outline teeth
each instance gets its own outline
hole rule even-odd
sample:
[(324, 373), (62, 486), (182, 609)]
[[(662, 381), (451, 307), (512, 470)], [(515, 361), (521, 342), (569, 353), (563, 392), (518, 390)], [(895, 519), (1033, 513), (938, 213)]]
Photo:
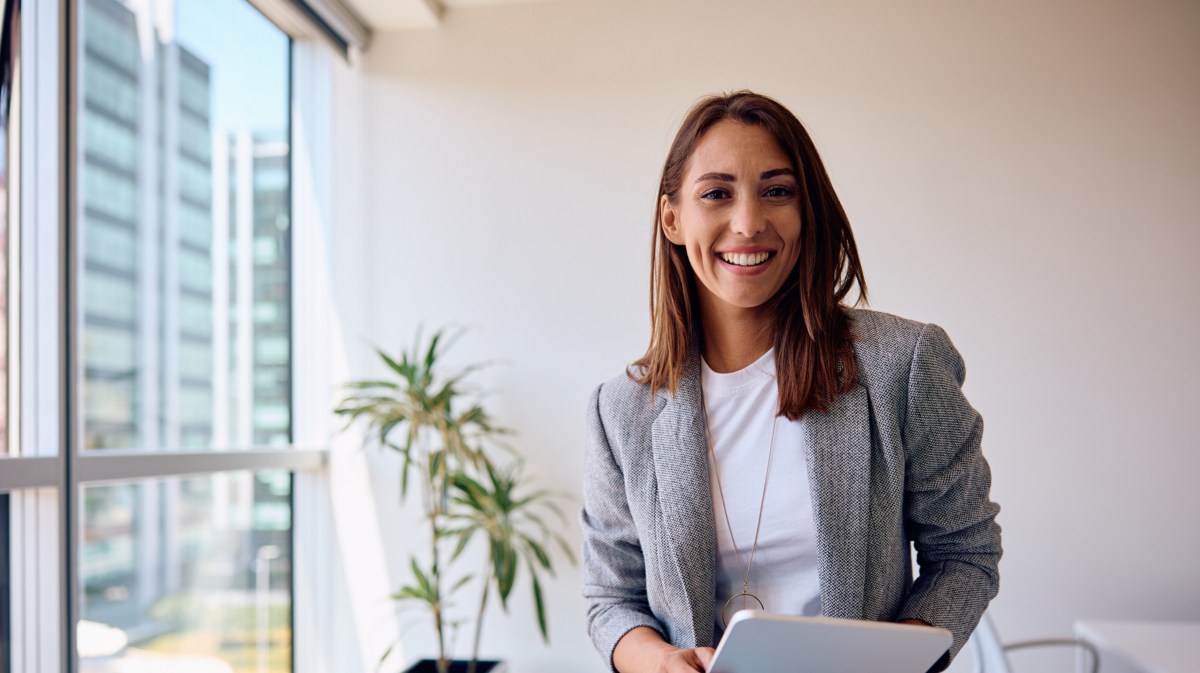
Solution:
[(759, 252), (757, 253), (721, 253), (720, 256), (726, 262), (740, 266), (755, 266), (763, 263), (771, 256), (766, 252)]

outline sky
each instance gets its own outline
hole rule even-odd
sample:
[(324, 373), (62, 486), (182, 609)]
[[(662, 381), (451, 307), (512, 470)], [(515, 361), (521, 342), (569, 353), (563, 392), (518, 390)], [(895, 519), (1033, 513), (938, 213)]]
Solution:
[(177, 0), (175, 18), (178, 43), (211, 65), (213, 135), (244, 126), (256, 131), (285, 129), (287, 120), (289, 41), (287, 36), (244, 0)]

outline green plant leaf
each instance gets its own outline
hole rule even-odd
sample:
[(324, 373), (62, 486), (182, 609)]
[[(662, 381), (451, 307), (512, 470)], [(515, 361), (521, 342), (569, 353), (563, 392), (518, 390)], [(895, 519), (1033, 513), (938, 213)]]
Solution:
[(554, 513), (562, 524), (567, 525), (567, 518), (564, 512), (554, 501), (550, 499), (551, 493), (547, 493), (546, 496), (539, 500), (539, 505), (549, 510)]
[(377, 663), (376, 668), (377, 673), (394, 650), (399, 644), (399, 642), (394, 642), (386, 648)]
[(405, 362), (398, 362), (390, 357), (380, 349), (376, 348), (376, 352), (386, 365), (399, 375), (403, 379), (410, 383), (412, 382), (412, 376), (411, 367)]
[(400, 494), (402, 498), (407, 497), (409, 477), (412, 464), (412, 454), (410, 450), (406, 450), (402, 452), (404, 457), (403, 465), (401, 471)]
[(393, 429), (405, 420), (402, 416), (396, 418), (392, 418), (380, 424), (378, 432), (378, 438), (381, 445), (386, 446), (394, 446), (388, 442), (388, 436)]
[(545, 569), (549, 571), (553, 571), (551, 562), (545, 551), (539, 543), (531, 539), (525, 538), (524, 542), (532, 552), (538, 563)]
[(350, 415), (352, 421), (366, 410), (371, 408), (372, 404), (356, 404), (359, 400), (349, 398), (345, 400), (343, 405), (336, 408), (334, 413), (341, 415)]
[(442, 330), (438, 330), (432, 337), (426, 354), (424, 360), (424, 368), (426, 372), (431, 370), (437, 358), (438, 353), (437, 346), (443, 335)]
[(434, 597), (419, 587), (409, 586), (404, 586), (391, 595), (394, 600), (403, 601), (410, 600), (420, 602), (427, 605), (432, 605), (434, 601)]
[(561, 536), (555, 535), (554, 538), (561, 550), (567, 558), (571, 565), (576, 565), (576, 558), (566, 539)]
[(538, 580), (536, 572), (531, 564), (530, 569), (532, 580), (532, 588), (536, 612), (540, 631), (545, 643), (549, 642), (546, 616), (540, 582)]
[(445, 451), (434, 451), (429, 454), (429, 476), (432, 483), (437, 483), (437, 476), (439, 475), (445, 459)]
[(470, 540), (473, 537), (474, 529), (463, 529), (459, 534), (459, 538), (450, 558), (451, 562), (457, 559), (462, 554)]
[(517, 553), (507, 540), (502, 544), (498, 544), (500, 563), (497, 569), (498, 592), (500, 596), (502, 604), (506, 606), (508, 597), (514, 585), (518, 561)]
[(411, 559), (411, 568), (419, 590), (425, 595), (431, 597), (436, 597), (436, 592), (434, 591), (433, 584), (428, 576), (420, 568), (415, 558)]

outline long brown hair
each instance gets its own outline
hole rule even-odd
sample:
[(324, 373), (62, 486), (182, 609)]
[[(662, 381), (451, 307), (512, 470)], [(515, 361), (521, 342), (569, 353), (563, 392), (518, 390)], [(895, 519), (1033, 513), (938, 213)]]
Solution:
[(651, 339), (647, 352), (628, 371), (631, 378), (656, 392), (663, 389), (676, 394), (689, 349), (701, 339), (695, 277), (683, 248), (668, 241), (661, 225), (663, 195), (676, 204), (688, 162), (703, 135), (717, 122), (728, 119), (765, 128), (775, 139), (799, 177), (801, 218), (800, 257), (777, 295), (770, 301), (776, 316), (774, 340), (781, 415), (795, 421), (811, 408), (824, 412), (837, 396), (849, 390), (857, 378), (848, 317), (843, 309), (843, 300), (857, 281), (859, 289), (857, 304), (867, 301), (865, 279), (849, 223), (812, 140), (797, 118), (776, 100), (747, 90), (704, 98), (689, 111), (672, 144), (663, 167), (655, 213), (651, 257)]

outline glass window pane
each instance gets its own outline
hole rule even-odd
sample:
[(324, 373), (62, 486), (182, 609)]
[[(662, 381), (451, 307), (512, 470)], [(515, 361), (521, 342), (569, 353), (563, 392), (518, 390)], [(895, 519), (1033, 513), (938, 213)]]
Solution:
[(77, 624), (81, 670), (85, 673), (162, 670), (225, 671), (235, 673), (289, 673), (291, 669), (291, 475), (285, 471), (223, 473), (188, 479), (179, 478), (85, 488), (83, 538), (80, 544), (81, 621)]
[[(80, 0), (79, 94), (84, 102), (78, 117), (80, 208), (77, 281), (79, 344), (84, 373), (79, 390), (84, 449), (197, 450), (289, 444), (291, 430), (290, 249), (289, 38), (243, 0), (176, 0), (166, 3), (134, 3), (123, 0)], [(164, 17), (174, 17), (174, 28), (160, 31)]]

